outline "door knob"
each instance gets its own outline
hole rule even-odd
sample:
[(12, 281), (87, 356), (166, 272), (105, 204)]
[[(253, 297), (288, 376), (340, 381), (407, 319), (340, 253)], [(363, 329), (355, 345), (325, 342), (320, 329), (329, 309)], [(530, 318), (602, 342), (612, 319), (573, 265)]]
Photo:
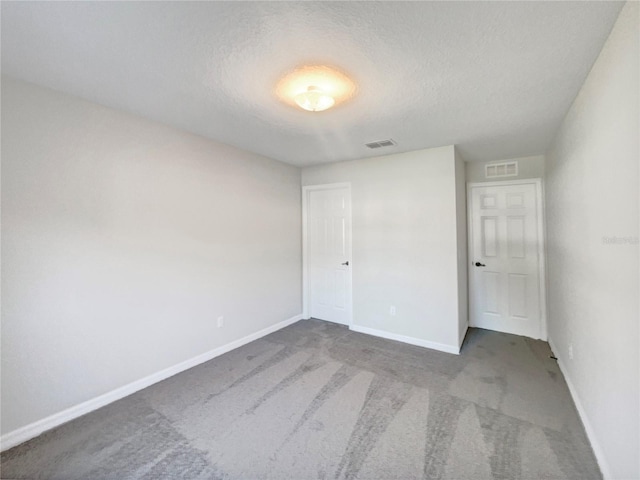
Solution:
[(349, 265), (349, 261), (345, 261), (347, 262), (342, 263), (342, 265), (347, 266)]
[(486, 265), (479, 262), (475, 262), (475, 266), (478, 267), (485, 267)]

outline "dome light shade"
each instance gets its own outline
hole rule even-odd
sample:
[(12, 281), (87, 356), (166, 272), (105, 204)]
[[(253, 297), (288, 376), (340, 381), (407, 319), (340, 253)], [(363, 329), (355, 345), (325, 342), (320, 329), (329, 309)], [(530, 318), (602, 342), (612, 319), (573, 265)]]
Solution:
[(313, 112), (319, 112), (332, 107), (337, 107), (353, 98), (357, 92), (357, 85), (347, 74), (335, 67), (324, 65), (315, 65), (309, 64), (299, 66), (287, 72), (276, 84), (273, 90), (274, 96), (282, 102), (298, 110), (301, 109)]
[(332, 107), (335, 103), (335, 99), (321, 90), (320, 88), (313, 86), (309, 86), (306, 91), (295, 95), (294, 99), (297, 105), (303, 109), (309, 111), (317, 112), (326, 110)]

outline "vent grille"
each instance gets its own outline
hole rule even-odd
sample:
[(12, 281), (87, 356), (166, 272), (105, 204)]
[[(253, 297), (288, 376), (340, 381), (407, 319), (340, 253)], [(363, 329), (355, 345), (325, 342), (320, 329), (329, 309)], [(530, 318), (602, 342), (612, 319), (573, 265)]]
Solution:
[(518, 161), (513, 161), (511, 162), (496, 163), (485, 165), (485, 178), (495, 178), (517, 176), (518, 174)]
[(388, 140), (383, 140), (364, 144), (369, 148), (372, 149), (382, 148), (383, 147), (388, 147), (396, 145), (396, 142), (392, 139), (386, 139)]

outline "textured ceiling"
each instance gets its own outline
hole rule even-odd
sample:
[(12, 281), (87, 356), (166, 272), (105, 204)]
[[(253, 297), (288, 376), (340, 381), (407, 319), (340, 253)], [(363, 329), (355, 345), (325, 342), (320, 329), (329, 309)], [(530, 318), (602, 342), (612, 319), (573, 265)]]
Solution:
[[(623, 4), (616, 2), (127, 2), (2, 2), (2, 72), (6, 74), (120, 109), (299, 166), (454, 144), (458, 145), (467, 161), (497, 159), (544, 153), (599, 52)], [(348, 73), (359, 84), (356, 97), (334, 109), (316, 114), (298, 110), (278, 100), (273, 91), (280, 78), (290, 70), (304, 64), (331, 64)], [(371, 151), (362, 144), (393, 137), (398, 146)]]

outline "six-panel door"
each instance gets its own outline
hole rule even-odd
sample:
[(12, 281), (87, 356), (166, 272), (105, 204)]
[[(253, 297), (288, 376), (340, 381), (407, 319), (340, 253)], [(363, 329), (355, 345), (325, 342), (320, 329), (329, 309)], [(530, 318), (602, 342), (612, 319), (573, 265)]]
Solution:
[(500, 186), (473, 186), (471, 190), (470, 207), (471, 215), (470, 302), (470, 322), (472, 326), (537, 338), (541, 338), (540, 278), (539, 263), (538, 207), (536, 185), (532, 183)]
[(349, 254), (351, 250), (351, 216), (350, 193), (348, 188), (332, 188), (309, 191), (308, 221), (308, 232), (309, 292), (309, 305), (311, 317), (343, 324), (349, 324), (351, 308), (351, 278), (349, 269), (351, 268)]

